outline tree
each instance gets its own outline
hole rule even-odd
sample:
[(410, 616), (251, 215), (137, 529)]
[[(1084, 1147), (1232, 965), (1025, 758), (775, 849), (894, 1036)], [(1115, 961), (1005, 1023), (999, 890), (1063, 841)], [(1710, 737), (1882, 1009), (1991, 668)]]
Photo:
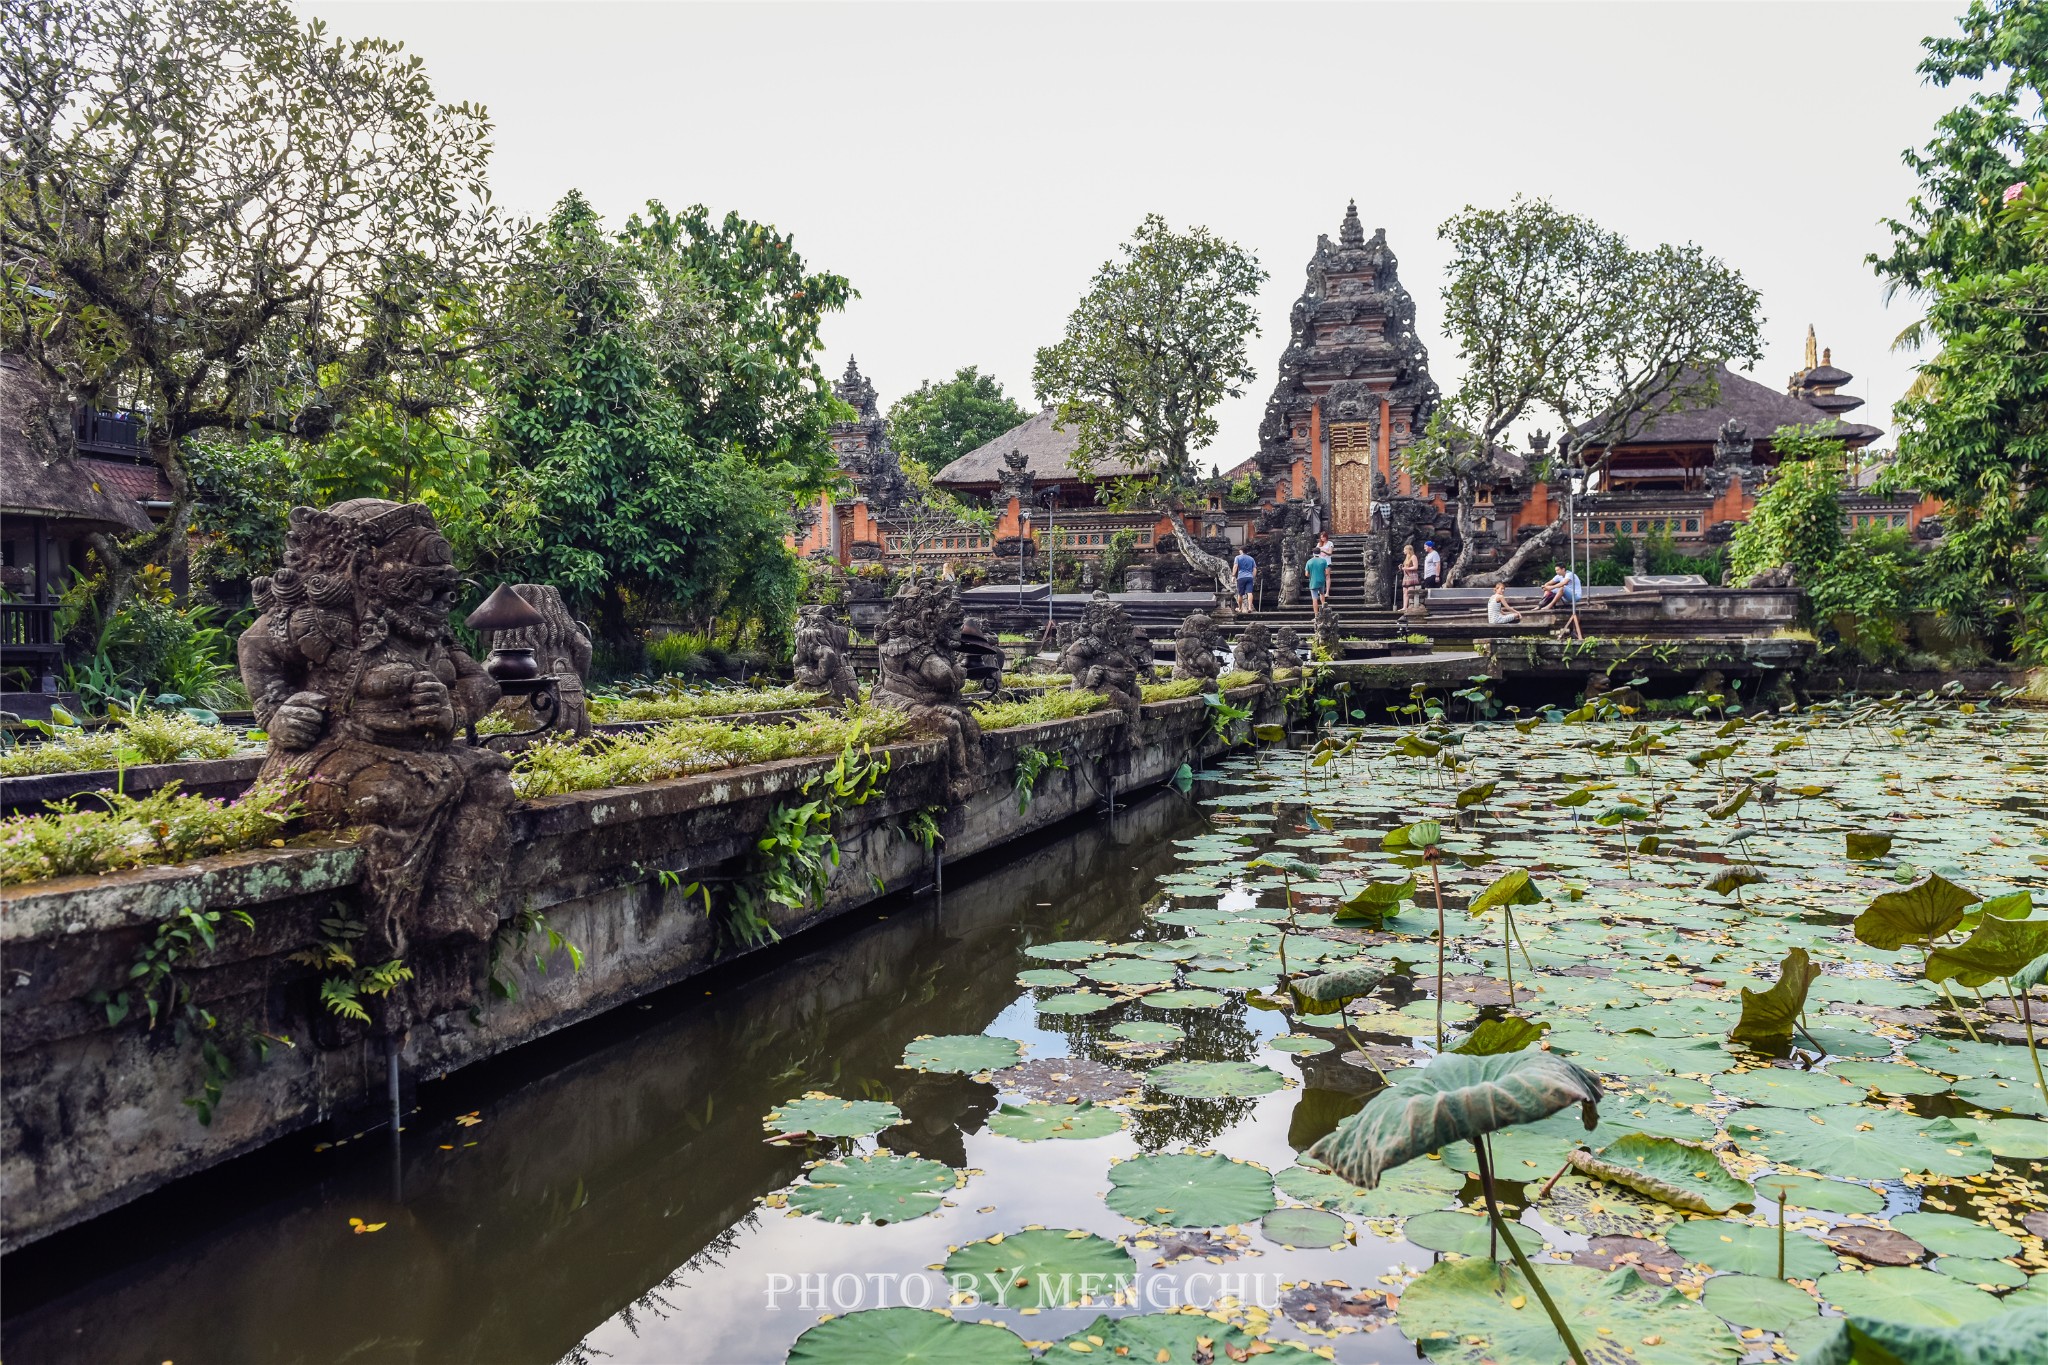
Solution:
[(1248, 359), (1247, 342), (1258, 331), (1254, 300), (1267, 275), (1252, 254), (1198, 227), (1182, 235), (1155, 214), (1147, 216), (1121, 250), (1123, 259), (1104, 263), (1069, 319), (1063, 340), (1037, 352), (1033, 384), (1041, 402), (1056, 404), (1058, 422), (1079, 436), (1072, 462), (1077, 472), (1094, 478), (1100, 465), (1120, 463), (1138, 472), (1133, 485), (1121, 491), (1122, 501), (1152, 500), (1166, 518), (1185, 557), (1229, 590), (1229, 563), (1205, 553), (1181, 527), (1176, 505), (1196, 481), (1194, 457), (1217, 433), (1214, 409), (1225, 397), (1238, 397), (1257, 376)]
[[(1463, 581), (1475, 554), (1473, 492), (1510, 430), (1545, 416), (1563, 429), (1551, 463), (1558, 476), (1595, 485), (1611, 450), (1666, 412), (1715, 402), (1721, 363), (1760, 357), (1758, 297), (1737, 272), (1692, 244), (1636, 250), (1619, 234), (1539, 200), (1517, 199), (1505, 211), (1468, 207), (1438, 229), (1453, 251), (1443, 292), (1447, 328), (1467, 368), (1459, 387), (1439, 403), (1424, 434), (1408, 452), (1410, 468), (1434, 487), (1447, 485), (1461, 535), (1461, 551), (1444, 578), (1447, 585)], [(1521, 546), (1501, 568), (1470, 581), (1485, 584), (1507, 581), (1533, 556), (1548, 552), (1567, 532), (1562, 520)]]
[(2032, 660), (2048, 659), (2048, 577), (2039, 548), (2048, 529), (2048, 229), (2048, 126), (2041, 101), (2048, 90), (2048, 13), (2021, 0), (1976, 0), (1959, 20), (1960, 36), (1927, 39), (1920, 73), (1942, 88), (1962, 79), (1986, 83), (1940, 120), (1926, 149), (1904, 155), (1921, 182), (1902, 219), (1888, 220), (1894, 248), (1870, 262), (1890, 292), (1904, 291), (1927, 300), (1927, 314), (1901, 340), (1939, 344), (1913, 389), (1897, 407), (1898, 455), (1880, 481), (1889, 490), (1911, 489), (1943, 500), (1946, 533), (1932, 557), (1924, 599), (1943, 617), (1965, 628), (1982, 628), (2007, 610), (2015, 617), (2017, 646)]
[(936, 383), (927, 380), (892, 404), (887, 416), (890, 442), (901, 457), (934, 473), (961, 455), (984, 444), (1027, 420), (1030, 414), (1004, 394), (1002, 385), (993, 375), (983, 376), (974, 365), (959, 369), (952, 380)]
[(319, 22), (300, 23), (280, 0), (20, 0), (0, 10), (0, 332), (72, 399), (147, 413), (152, 447), (175, 495), (164, 525), (125, 544), (96, 540), (116, 600), (139, 564), (183, 537), (192, 490), (181, 451), (186, 438), (210, 430), (259, 430), (318, 440), (357, 403), (374, 396), (416, 416), (468, 396), (443, 371), (475, 347), (470, 327), (503, 239), (484, 183), (490, 128), (481, 108), (437, 103), (420, 62), (389, 41), (330, 39)]

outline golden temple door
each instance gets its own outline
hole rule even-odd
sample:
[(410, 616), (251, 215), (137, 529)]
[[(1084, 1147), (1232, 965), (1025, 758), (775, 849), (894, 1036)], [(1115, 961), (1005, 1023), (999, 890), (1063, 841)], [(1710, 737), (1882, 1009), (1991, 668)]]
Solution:
[(1330, 428), (1332, 530), (1337, 535), (1361, 535), (1370, 531), (1371, 501), (1371, 481), (1374, 445), (1370, 424), (1362, 422), (1334, 423)]

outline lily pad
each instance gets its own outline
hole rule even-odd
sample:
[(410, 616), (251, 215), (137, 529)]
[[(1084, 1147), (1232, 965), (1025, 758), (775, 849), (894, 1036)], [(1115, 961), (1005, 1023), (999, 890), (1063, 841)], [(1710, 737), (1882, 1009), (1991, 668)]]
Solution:
[(1849, 1084), (1885, 1094), (1904, 1096), (1937, 1094), (1948, 1089), (1950, 1084), (1947, 1078), (1898, 1062), (1878, 1062), (1862, 1060), (1843, 1060), (1829, 1064), (1828, 1072)]
[(2035, 1116), (2048, 1116), (2048, 1105), (2038, 1087), (2032, 1082), (2008, 1081), (1990, 1077), (1958, 1081), (1953, 1088), (1958, 1097), (1981, 1109)]
[(814, 1325), (795, 1340), (787, 1356), (788, 1365), (988, 1365), (1029, 1365), (1035, 1356), (1016, 1334), (997, 1324), (961, 1321), (921, 1308), (897, 1307), (857, 1311)]
[(1937, 1212), (1920, 1211), (1898, 1215), (1890, 1220), (1893, 1228), (1913, 1238), (1936, 1255), (1981, 1258), (1996, 1258), (2016, 1255), (2022, 1248), (2017, 1240), (1974, 1220)]
[(943, 1073), (973, 1074), (1011, 1066), (1021, 1058), (1025, 1045), (1014, 1040), (986, 1035), (943, 1035), (917, 1039), (906, 1048), (902, 1065), (907, 1069)]
[(1281, 1074), (1258, 1064), (1246, 1062), (1175, 1062), (1153, 1068), (1146, 1076), (1147, 1084), (1166, 1093), (1187, 1098), (1241, 1098), (1262, 1095), (1284, 1088), (1288, 1082)]
[(1272, 1175), (1259, 1166), (1216, 1155), (1181, 1153), (1138, 1157), (1110, 1168), (1111, 1189), (1105, 1199), (1112, 1210), (1143, 1223), (1166, 1226), (1215, 1226), (1250, 1221), (1275, 1208)]
[(1737, 1112), (1727, 1119), (1728, 1131), (1745, 1151), (1768, 1156), (1775, 1163), (1858, 1180), (1896, 1179), (1903, 1174), (1925, 1171), (1957, 1176), (1983, 1174), (1994, 1165), (1990, 1155), (1965, 1148), (1947, 1147), (1920, 1134), (1928, 1122), (1894, 1111), (1852, 1106), (1820, 1112), (1764, 1108)]
[[(1435, 1210), (1414, 1215), (1403, 1222), (1401, 1235), (1411, 1243), (1435, 1251), (1482, 1257), (1488, 1256), (1491, 1243), (1489, 1228), (1490, 1220), (1482, 1213), (1473, 1213), (1460, 1210)], [(1509, 1228), (1519, 1246), (1527, 1253), (1541, 1249), (1541, 1239), (1532, 1230), (1510, 1222)], [(1511, 1254), (1503, 1243), (1498, 1249), (1499, 1257), (1504, 1260)]]
[(1062, 1342), (1066, 1350), (1048, 1356), (1064, 1359), (1084, 1353), (1111, 1359), (1172, 1365), (1194, 1365), (1214, 1360), (1231, 1359), (1246, 1352), (1255, 1339), (1234, 1325), (1218, 1323), (1204, 1315), (1169, 1312), (1115, 1317), (1102, 1316)]
[(1294, 1054), (1315, 1054), (1331, 1050), (1335, 1045), (1325, 1039), (1311, 1035), (1282, 1035), (1267, 1040), (1267, 1045), (1277, 1051)]
[(1112, 1035), (1126, 1041), (1144, 1044), (1167, 1044), (1180, 1042), (1185, 1036), (1184, 1030), (1175, 1025), (1163, 1022), (1138, 1020), (1118, 1023), (1109, 1030)]
[(1719, 1075), (1712, 1078), (1711, 1085), (1724, 1093), (1752, 1103), (1794, 1109), (1817, 1109), (1862, 1102), (1863, 1090), (1825, 1072), (1810, 1072), (1781, 1067), (1772, 1067)]
[(1334, 1246), (1346, 1243), (1351, 1235), (1351, 1224), (1339, 1215), (1322, 1210), (1290, 1207), (1275, 1210), (1261, 1219), (1261, 1234), (1270, 1241), (1289, 1248), (1308, 1248)]
[(1119, 997), (1086, 991), (1079, 991), (1054, 995), (1038, 1001), (1035, 1006), (1037, 1013), (1054, 1016), (1074, 1016), (1098, 1013), (1120, 1003)]
[(1073, 962), (1086, 961), (1110, 952), (1110, 945), (1097, 941), (1059, 941), (1045, 944), (1029, 946), (1023, 949), (1025, 956), (1044, 961), (1060, 961)]
[(2004, 1311), (1998, 1298), (1950, 1277), (1920, 1267), (1879, 1267), (1868, 1270), (1820, 1275), (1816, 1287), (1821, 1297), (1852, 1318), (1863, 1318), (1928, 1327), (1950, 1327), (1992, 1318)]
[[(1776, 1278), (1779, 1230), (1725, 1220), (1693, 1219), (1666, 1229), (1663, 1239), (1669, 1248), (1692, 1262), (1723, 1271)], [(1833, 1251), (1809, 1235), (1787, 1229), (1784, 1238), (1786, 1276), (1796, 1278), (1810, 1278), (1835, 1270), (1839, 1261)]]
[(1558, 1180), (1545, 1195), (1539, 1196), (1545, 1181), (1533, 1181), (1524, 1187), (1524, 1201), (1542, 1218), (1569, 1233), (1590, 1237), (1619, 1235), (1651, 1237), (1672, 1224), (1679, 1215), (1669, 1206), (1622, 1187), (1572, 1174)]
[(1283, 1192), (1306, 1203), (1364, 1217), (1382, 1218), (1399, 1217), (1445, 1207), (1465, 1185), (1465, 1174), (1440, 1162), (1416, 1161), (1385, 1174), (1376, 1190), (1366, 1191), (1333, 1174), (1299, 1166), (1287, 1168), (1276, 1177), (1276, 1183)]
[(1097, 983), (1114, 986), (1138, 986), (1166, 984), (1175, 981), (1177, 969), (1170, 964), (1129, 958), (1119, 958), (1092, 963), (1082, 969), (1080, 974)]
[(1119, 1111), (1091, 1104), (1030, 1103), (1022, 1106), (1003, 1105), (989, 1120), (989, 1127), (995, 1134), (1023, 1141), (1094, 1139), (1118, 1132), (1126, 1125), (1126, 1116)]
[(902, 1122), (902, 1114), (896, 1106), (887, 1102), (846, 1100), (820, 1092), (811, 1092), (770, 1112), (764, 1121), (764, 1128), (772, 1132), (787, 1134), (808, 1134), (819, 1137), (859, 1137), (874, 1133)]
[(1616, 1183), (1679, 1208), (1718, 1214), (1752, 1199), (1749, 1187), (1726, 1170), (1717, 1154), (1708, 1149), (1672, 1139), (1635, 1133), (1623, 1136), (1596, 1153), (1579, 1150), (1570, 1155), (1571, 1164), (1583, 1174)]
[(1966, 1283), (1982, 1287), (2007, 1289), (2020, 1287), (2028, 1283), (2029, 1277), (2025, 1271), (2003, 1260), (1949, 1256), (1943, 1256), (1932, 1262), (1931, 1269)]
[(1959, 1141), (1972, 1143), (1999, 1157), (2032, 1160), (2048, 1159), (2048, 1124), (2032, 1118), (1991, 1119), (1967, 1117), (1948, 1117), (1935, 1123), (1925, 1130), (1925, 1135), (1939, 1141)]
[(1701, 1302), (1721, 1318), (1738, 1326), (1784, 1332), (1796, 1322), (1819, 1315), (1819, 1304), (1811, 1295), (1783, 1281), (1756, 1275), (1726, 1274), (1709, 1279), (1703, 1287)]
[(1886, 1198), (1881, 1192), (1865, 1184), (1800, 1175), (1771, 1173), (1756, 1177), (1753, 1182), (1754, 1191), (1761, 1198), (1796, 1209), (1818, 1210), (1848, 1215), (1877, 1213), (1886, 1206)]
[(1180, 989), (1155, 992), (1142, 997), (1143, 1004), (1151, 1008), (1166, 1010), (1201, 1009), (1215, 1009), (1226, 1003), (1226, 997), (1216, 991), (1201, 989)]
[(964, 1183), (964, 1177), (941, 1162), (880, 1152), (864, 1157), (815, 1165), (791, 1190), (788, 1204), (797, 1211), (832, 1222), (888, 1224), (923, 1216), (939, 1211), (943, 1197)]
[[(1504, 1365), (1508, 1362), (1554, 1362), (1566, 1359), (1564, 1346), (1546, 1314), (1535, 1310), (1537, 1299), (1517, 1267), (1465, 1259), (1440, 1262), (1408, 1286), (1401, 1298), (1398, 1326), (1435, 1361), (1458, 1365)], [(1543, 1282), (1576, 1337), (1583, 1341), (1628, 1343), (1627, 1359), (1639, 1365), (1713, 1365), (1740, 1360), (1743, 1351), (1736, 1337), (1722, 1321), (1672, 1288), (1647, 1281), (1630, 1268), (1608, 1274), (1576, 1265), (1553, 1265), (1542, 1270)]]
[(1109, 1301), (1119, 1289), (1128, 1290), (1135, 1282), (1136, 1264), (1130, 1255), (1105, 1238), (1076, 1230), (1032, 1229), (970, 1243), (953, 1252), (944, 1263), (944, 1276), (954, 1286), (966, 1285), (983, 1303), (1010, 1308), (1066, 1307), (1088, 1300)]

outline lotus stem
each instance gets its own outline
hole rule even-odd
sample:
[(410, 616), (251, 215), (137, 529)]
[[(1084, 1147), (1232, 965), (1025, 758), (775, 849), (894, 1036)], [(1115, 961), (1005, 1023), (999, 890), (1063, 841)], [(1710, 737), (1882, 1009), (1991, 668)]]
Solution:
[(1443, 995), (1445, 971), (1445, 950), (1446, 928), (1439, 873), (1436, 861), (1429, 861), (1438, 922), (1436, 990), (1435, 995), (1435, 1048), (1438, 1053), (1444, 1052), (1444, 1040)]
[(2048, 1079), (2044, 1079), (2042, 1068), (2035, 1042), (2031, 1021), (2030, 999), (2024, 1000), (2013, 988), (2011, 977), (2007, 976), (2006, 981), (2008, 991), (2021, 1015), (2026, 1033), (2029, 1054), (2044, 1101), (2048, 1103)]
[(1778, 1197), (1777, 1220), (1777, 1278), (1782, 1282), (1786, 1277), (1785, 1263), (1786, 1231), (1786, 1214), (1784, 1198), (1788, 1186), (1780, 1185), (1775, 1187)]
[(1503, 947), (1509, 997), (1509, 1007), (1512, 1012), (1516, 1005), (1514, 980), (1512, 969), (1512, 938), (1513, 932), (1511, 907), (1503, 904), (1504, 922)]
[(1384, 1072), (1372, 1057), (1367, 1047), (1352, 1031), (1341, 1007), (1339, 1013), (1340, 1026), (1368, 1066), (1377, 1074), (1384, 1085), (1390, 1083)]
[(1505, 1225), (1496, 1200), (1492, 1165), (1485, 1135), (1474, 1140), (1474, 1148), (1480, 1169), (1482, 1189), (1490, 1221), (1490, 1233), (1506, 1241), (1513, 1261), (1524, 1276), (1562, 1339), (1575, 1365), (1588, 1365), (1587, 1359), (1560, 1312), (1516, 1240)]
[(1568, 1159), (1542, 1186), (1537, 1195), (1538, 1200), (1548, 1197), (1558, 1180), (1568, 1171), (1572, 1169), (1572, 1162)]

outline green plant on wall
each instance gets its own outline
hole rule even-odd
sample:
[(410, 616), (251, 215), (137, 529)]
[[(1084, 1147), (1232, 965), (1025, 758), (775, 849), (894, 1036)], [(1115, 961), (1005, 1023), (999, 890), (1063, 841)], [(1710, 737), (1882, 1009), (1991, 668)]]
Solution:
[[(518, 984), (500, 972), (501, 962), (522, 956), (535, 935), (541, 936), (545, 945), (533, 958), (535, 969), (542, 974), (548, 973), (550, 956), (563, 952), (569, 957), (573, 971), (580, 972), (583, 964), (583, 954), (577, 946), (562, 936), (544, 913), (530, 907), (523, 907), (502, 925), (493, 937), (489, 971), (489, 984), (493, 993), (504, 999), (517, 999)], [(664, 878), (674, 877), (673, 873), (663, 873)]]
[(290, 960), (311, 966), (324, 972), (319, 988), (319, 997), (324, 1009), (338, 1017), (364, 1023), (371, 1022), (366, 1000), (387, 995), (414, 976), (411, 969), (398, 957), (380, 964), (361, 964), (356, 957), (356, 946), (366, 930), (362, 922), (343, 913), (323, 917), (321, 924), (322, 938), (311, 947), (291, 953)]
[(1018, 749), (1015, 783), (1019, 815), (1030, 807), (1039, 778), (1047, 770), (1066, 770), (1068, 766), (1063, 751), (1048, 752), (1034, 747), (1026, 746)]

